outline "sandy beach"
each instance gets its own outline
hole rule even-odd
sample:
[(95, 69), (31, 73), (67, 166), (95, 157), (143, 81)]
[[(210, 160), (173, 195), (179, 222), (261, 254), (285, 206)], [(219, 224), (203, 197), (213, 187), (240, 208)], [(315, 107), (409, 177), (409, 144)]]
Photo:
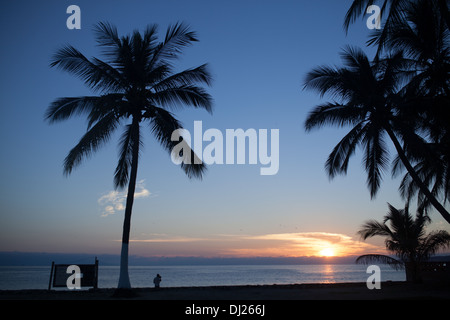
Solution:
[(0, 300), (114, 300), (118, 299), (139, 300), (387, 300), (450, 299), (450, 285), (413, 284), (402, 282), (384, 282), (379, 290), (369, 290), (365, 283), (312, 284), (274, 285), (228, 286), (197, 287), (149, 288), (139, 288), (133, 289), (133, 297), (119, 297), (113, 296), (116, 290), (112, 288), (92, 290), (71, 291), (67, 290), (0, 290)]

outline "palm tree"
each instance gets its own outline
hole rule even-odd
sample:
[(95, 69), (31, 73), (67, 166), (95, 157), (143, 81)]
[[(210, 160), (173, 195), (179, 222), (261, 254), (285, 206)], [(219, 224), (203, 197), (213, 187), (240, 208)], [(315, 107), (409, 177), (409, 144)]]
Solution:
[(375, 220), (367, 221), (357, 233), (365, 240), (374, 236), (381, 236), (386, 237), (385, 244), (388, 251), (396, 255), (398, 259), (393, 258), (389, 256), (373, 254), (363, 255), (357, 258), (356, 262), (361, 263), (368, 264), (376, 262), (381, 263), (388, 264), (396, 269), (405, 269), (407, 281), (420, 281), (420, 263), (426, 261), (434, 254), (440, 250), (450, 246), (450, 234), (443, 230), (430, 232), (427, 236), (425, 233), (425, 227), (430, 222), (430, 218), (421, 210), (418, 211), (415, 218), (410, 215), (408, 207), (399, 210), (389, 204), (389, 212), (385, 215), (382, 223)]
[[(97, 42), (102, 49), (106, 60), (103, 61), (97, 58), (87, 59), (80, 51), (69, 45), (58, 50), (52, 58), (51, 67), (57, 67), (83, 80), (88, 87), (100, 94), (95, 96), (67, 97), (56, 99), (46, 111), (46, 118), (50, 123), (66, 120), (75, 115), (86, 115), (88, 120), (87, 131), (76, 146), (70, 151), (64, 161), (64, 172), (67, 176), (86, 158), (110, 140), (114, 132), (123, 127), (119, 145), (119, 158), (114, 177), (114, 185), (116, 189), (123, 189), (128, 184), (123, 230), (119, 281), (118, 289), (131, 289), (128, 273), (128, 252), (132, 211), (140, 152), (143, 144), (142, 135), (144, 131), (141, 125), (146, 122), (149, 131), (164, 148), (170, 152), (177, 142), (171, 140), (172, 132), (183, 127), (170, 110), (187, 105), (212, 112), (212, 98), (199, 84), (211, 84), (211, 77), (206, 64), (180, 72), (175, 73), (172, 62), (177, 59), (184, 48), (197, 41), (196, 35), (186, 24), (178, 23), (168, 27), (165, 38), (162, 42), (158, 41), (156, 25), (149, 25), (142, 34), (136, 30), (130, 35), (119, 37), (116, 27), (108, 23), (100, 22), (95, 28)], [(181, 166), (189, 178), (201, 178), (206, 168), (202, 163), (191, 161), (192, 165), (183, 163)]]
[(364, 156), (363, 161), (367, 175), (367, 183), (370, 190), (371, 198), (375, 197), (381, 183), (383, 172), (389, 167), (389, 154), (386, 142), (386, 134), (392, 142), (402, 163), (421, 191), (446, 220), (450, 223), (450, 214), (429, 190), (414, 169), (400, 141), (408, 139), (411, 143), (423, 144), (423, 139), (411, 129), (411, 125), (401, 115), (401, 111), (418, 101), (402, 92), (404, 81), (403, 72), (411, 68), (411, 62), (403, 57), (401, 52), (385, 59), (379, 60), (375, 63), (371, 63), (366, 55), (360, 49), (348, 47), (341, 53), (346, 67), (340, 68), (324, 66), (316, 68), (307, 74), (304, 88), (317, 90), (322, 97), (327, 93), (340, 100), (319, 105), (310, 112), (305, 122), (306, 131), (321, 127), (328, 124), (341, 127), (352, 126), (352, 128), (335, 147), (326, 161), (326, 170), (331, 179), (337, 174), (346, 174), (350, 157), (355, 153), (357, 145), (361, 145), (364, 149)]
[[(442, 197), (444, 205), (450, 196), (450, 127), (448, 105), (450, 105), (450, 50), (449, 41), (450, 33), (446, 23), (440, 13), (440, 5), (438, 0), (421, 0), (413, 3), (405, 10), (405, 19), (396, 23), (392, 31), (385, 37), (384, 46), (392, 52), (404, 51), (407, 58), (415, 62), (414, 75), (404, 89), (406, 95), (420, 97), (415, 104), (402, 110), (402, 117), (409, 119), (408, 123), (416, 123), (416, 132), (427, 138), (427, 144), (411, 144), (407, 149), (409, 159), (415, 159), (414, 169), (435, 197)], [(406, 200), (410, 200), (413, 195), (418, 194), (419, 206), (426, 208), (431, 204), (426, 197), (408, 173), (403, 179), (400, 189)], [(396, 160), (394, 174), (400, 173), (402, 168), (401, 161)], [(382, 32), (374, 32), (373, 42), (378, 42)]]

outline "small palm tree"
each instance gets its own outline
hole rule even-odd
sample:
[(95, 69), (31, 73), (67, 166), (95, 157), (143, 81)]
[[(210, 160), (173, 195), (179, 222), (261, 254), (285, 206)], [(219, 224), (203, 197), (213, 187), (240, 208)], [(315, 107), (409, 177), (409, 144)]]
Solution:
[(357, 233), (365, 240), (374, 236), (381, 236), (386, 237), (385, 244), (388, 251), (394, 254), (398, 259), (385, 255), (371, 254), (359, 256), (355, 262), (360, 263), (369, 264), (375, 262), (388, 264), (396, 269), (405, 269), (407, 281), (420, 281), (420, 263), (426, 261), (434, 254), (440, 250), (450, 246), (450, 234), (443, 230), (430, 232), (427, 236), (425, 233), (425, 227), (430, 222), (430, 218), (424, 214), (424, 210), (419, 210), (415, 218), (410, 215), (408, 207), (399, 210), (389, 204), (389, 211), (384, 217), (383, 223), (373, 220), (367, 221)]
[[(50, 105), (46, 113), (46, 118), (50, 123), (66, 120), (75, 115), (86, 114), (88, 121), (88, 129), (77, 145), (69, 152), (64, 162), (64, 171), (67, 175), (86, 158), (105, 144), (122, 125), (122, 135), (119, 142), (119, 160), (115, 171), (114, 185), (117, 190), (128, 187), (123, 228), (120, 273), (118, 289), (131, 289), (128, 272), (128, 248), (130, 235), (131, 217), (137, 175), (139, 156), (143, 145), (142, 135), (145, 131), (141, 124), (146, 123), (148, 132), (152, 134), (169, 153), (178, 142), (172, 141), (171, 137), (174, 130), (182, 128), (181, 124), (170, 111), (178, 107), (189, 105), (212, 112), (212, 98), (199, 84), (211, 84), (211, 77), (206, 64), (175, 74), (172, 64), (186, 46), (198, 41), (195, 34), (182, 22), (169, 27), (162, 42), (158, 41), (156, 25), (149, 25), (143, 33), (136, 31), (130, 36), (119, 37), (115, 27), (107, 23), (99, 23), (95, 28), (98, 44), (102, 47), (106, 61), (95, 58), (90, 60), (72, 46), (66, 46), (56, 52), (51, 63), (51, 67), (57, 67), (80, 78), (89, 87), (101, 95), (93, 96), (71, 97), (59, 98)], [(197, 161), (182, 162), (181, 167), (189, 177), (201, 178), (205, 170), (205, 166)], [(184, 157), (195, 156), (191, 150), (191, 154), (179, 155)]]

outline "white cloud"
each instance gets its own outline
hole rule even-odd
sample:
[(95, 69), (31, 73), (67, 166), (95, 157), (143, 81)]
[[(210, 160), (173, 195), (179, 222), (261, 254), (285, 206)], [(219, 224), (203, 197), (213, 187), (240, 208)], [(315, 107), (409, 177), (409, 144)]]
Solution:
[[(127, 191), (123, 191), (121, 192), (113, 190), (105, 194), (98, 199), (98, 203), (102, 208), (102, 217), (105, 217), (109, 215), (115, 214), (117, 211), (121, 211), (125, 210), (125, 204), (127, 195)], [(141, 198), (145, 198), (151, 195), (150, 191), (145, 188), (145, 180), (141, 180), (136, 183), (136, 188), (134, 196), (135, 199)]]

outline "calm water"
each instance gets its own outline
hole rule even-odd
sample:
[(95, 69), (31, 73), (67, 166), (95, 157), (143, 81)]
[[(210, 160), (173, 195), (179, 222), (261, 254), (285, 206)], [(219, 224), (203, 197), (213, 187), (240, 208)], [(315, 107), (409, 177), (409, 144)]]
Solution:
[[(133, 287), (153, 287), (153, 277), (158, 273), (162, 276), (161, 286), (166, 287), (195, 286), (231, 285), (293, 284), (298, 283), (326, 283), (349, 282), (365, 282), (370, 274), (366, 274), (367, 267), (362, 265), (253, 265), (233, 265), (231, 266), (133, 266), (129, 267), (130, 280)], [(0, 266), (0, 290), (25, 289), (47, 289), (50, 275), (50, 267), (10, 267)], [(113, 288), (117, 286), (119, 271), (119, 266), (99, 266), (99, 288)], [(403, 271), (395, 271), (386, 266), (381, 266), (381, 281), (405, 281), (405, 275)]]

